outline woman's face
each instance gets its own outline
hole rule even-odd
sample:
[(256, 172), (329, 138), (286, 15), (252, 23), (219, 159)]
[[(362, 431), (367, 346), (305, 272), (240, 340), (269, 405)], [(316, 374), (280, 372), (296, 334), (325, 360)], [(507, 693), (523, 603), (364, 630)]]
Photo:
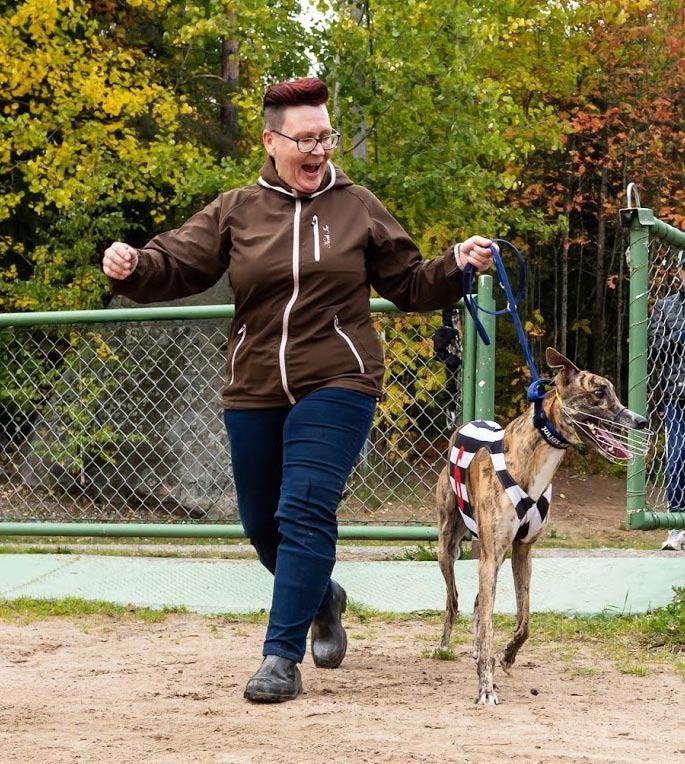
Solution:
[(278, 175), (287, 184), (294, 190), (307, 194), (314, 193), (322, 183), (326, 170), (326, 164), (334, 150), (325, 151), (319, 141), (310, 153), (302, 153), (293, 139), (313, 137), (317, 138), (329, 134), (332, 129), (326, 105), (313, 106), (301, 105), (285, 108), (283, 123), (278, 132), (266, 128), (263, 132), (263, 143), (269, 155), (273, 157)]

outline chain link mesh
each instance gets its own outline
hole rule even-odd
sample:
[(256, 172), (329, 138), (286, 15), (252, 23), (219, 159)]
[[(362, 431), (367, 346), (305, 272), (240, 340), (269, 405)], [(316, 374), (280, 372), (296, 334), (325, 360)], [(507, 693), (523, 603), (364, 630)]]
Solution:
[[(0, 521), (80, 521), (154, 523), (195, 522), (238, 523), (227, 439), (218, 402), (223, 376), (229, 320), (198, 320), (3, 329), (0, 338)], [(379, 405), (372, 431), (350, 478), (338, 515), (343, 523), (409, 524), (434, 522), (433, 489), (445, 458), (448, 436), (461, 411), (461, 375), (454, 370), (451, 392), (447, 392), (447, 367), (434, 357), (433, 335), (442, 322), (440, 315), (403, 316), (380, 314), (374, 319), (386, 352), (386, 393)], [(458, 334), (450, 348), (455, 354), (461, 348)]]
[[(668, 378), (678, 375), (685, 381), (685, 358), (674, 355), (674, 345), (664, 334), (666, 327), (659, 317), (657, 302), (678, 294), (682, 281), (679, 274), (679, 250), (656, 238), (651, 238), (649, 249), (649, 281), (648, 308), (649, 320), (647, 406), (650, 427), (654, 434), (653, 443), (647, 456), (646, 467), (646, 505), (655, 510), (664, 511), (668, 509), (667, 488), (667, 458), (666, 449), (667, 435), (665, 409), (670, 397)], [(685, 329), (685, 303), (680, 309)]]

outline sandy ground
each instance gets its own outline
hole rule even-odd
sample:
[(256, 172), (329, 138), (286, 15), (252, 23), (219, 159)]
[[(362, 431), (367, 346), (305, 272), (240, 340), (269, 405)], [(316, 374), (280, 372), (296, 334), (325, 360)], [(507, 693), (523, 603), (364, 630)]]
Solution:
[(259, 648), (265, 625), (210, 620), (192, 615), (175, 615), (160, 623), (121, 622), (96, 617), (3, 624), (0, 630), (0, 759), (4, 762), (364, 762), (477, 762), (522, 761), (554, 764), (569, 762), (685, 762), (685, 743), (681, 721), (685, 684), (666, 664), (652, 664), (646, 677), (620, 673), (598, 645), (527, 644), (510, 676), (497, 672), (501, 704), (493, 709), (473, 704), (476, 689), (475, 668), (466, 644), (457, 645), (457, 661), (438, 661), (425, 656), (438, 640), (440, 625), (423, 621), (357, 622), (347, 626), (351, 644), (344, 665), (336, 671), (316, 670), (308, 655), (303, 665), (304, 695), (281, 705), (253, 705), (242, 699), (243, 686), (260, 661)]

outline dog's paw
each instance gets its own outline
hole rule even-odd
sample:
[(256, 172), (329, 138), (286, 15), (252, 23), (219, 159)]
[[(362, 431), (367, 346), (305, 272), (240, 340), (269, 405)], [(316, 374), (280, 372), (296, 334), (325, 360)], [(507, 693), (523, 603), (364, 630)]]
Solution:
[(476, 699), (476, 704), (481, 705), (494, 706), (499, 704), (499, 700), (497, 695), (494, 689), (481, 689), (477, 698)]
[(507, 676), (511, 676), (510, 669), (514, 662), (513, 660), (507, 660), (504, 655), (501, 655), (499, 661), (500, 666)]

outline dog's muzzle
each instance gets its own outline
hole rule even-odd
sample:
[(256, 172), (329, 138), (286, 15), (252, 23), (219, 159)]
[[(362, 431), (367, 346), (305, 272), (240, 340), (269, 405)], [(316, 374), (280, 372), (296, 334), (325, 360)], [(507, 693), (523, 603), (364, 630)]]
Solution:
[(628, 464), (640, 457), (644, 457), (648, 449), (652, 434), (647, 428), (648, 423), (647, 419), (626, 408), (621, 408), (614, 417), (610, 419), (578, 410), (564, 405), (563, 410), (579, 433), (592, 443), (598, 452), (610, 461), (621, 464)]

